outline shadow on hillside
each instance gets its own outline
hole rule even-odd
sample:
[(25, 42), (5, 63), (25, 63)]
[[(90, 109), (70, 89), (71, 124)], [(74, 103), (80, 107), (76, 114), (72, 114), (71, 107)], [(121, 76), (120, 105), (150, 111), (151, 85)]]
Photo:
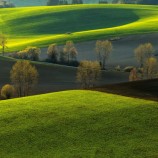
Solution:
[(112, 8), (95, 8), (93, 9), (88, 9), (74, 10), (58, 12), (49, 13), (45, 12), (41, 13), (38, 15), (31, 15), (20, 18), (15, 19), (8, 21), (8, 25), (13, 32), (14, 33), (16, 33), (16, 35), (20, 34), (34, 34), (38, 35), (45, 34), (62, 34), (68, 32), (76, 32), (90, 30), (98, 29), (116, 27), (114, 26), (124, 25), (135, 21), (139, 19), (139, 17), (134, 13), (132, 9)]
[(139, 81), (131, 82), (116, 84), (112, 84), (99, 87), (93, 89), (95, 90), (103, 92), (106, 92), (120, 95), (132, 97), (145, 99), (150, 100), (158, 101), (158, 79), (151, 79), (153, 80), (149, 80)]

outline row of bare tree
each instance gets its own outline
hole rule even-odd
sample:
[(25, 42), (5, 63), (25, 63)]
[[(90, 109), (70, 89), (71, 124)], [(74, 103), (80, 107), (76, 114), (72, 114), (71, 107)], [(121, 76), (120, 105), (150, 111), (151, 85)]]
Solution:
[(142, 44), (137, 47), (134, 52), (135, 54), (136, 59), (139, 65), (139, 67), (137, 68), (133, 68), (131, 72), (130, 73), (129, 80), (132, 81), (140, 80), (145, 79), (150, 79), (158, 77), (158, 64), (157, 59), (154, 55), (155, 50), (152, 44), (150, 43), (144, 43), (146, 44)]
[(3, 86), (1, 90), (1, 96), (5, 99), (9, 99), (15, 96), (21, 97), (28, 96), (32, 90), (35, 85), (37, 84), (38, 80), (38, 76), (39, 76), (38, 72), (36, 68), (29, 63), (31, 62), (24, 60), (20, 60), (22, 61), (17, 61), (13, 66), (10, 72), (10, 77), (12, 85), (8, 84)]
[[(101, 70), (104, 70), (105, 68), (110, 55), (112, 53), (113, 47), (111, 42), (107, 40), (97, 40), (95, 48), (98, 59), (98, 61), (81, 61), (78, 67), (77, 73), (76, 77), (78, 82), (81, 84), (82, 88), (88, 88), (93, 87), (101, 75)], [(156, 77), (157, 77), (158, 71), (158, 65), (157, 60), (154, 56), (154, 51), (155, 51), (151, 43), (146, 43), (138, 46), (135, 50), (135, 56), (139, 64), (139, 68), (133, 68), (130, 73), (129, 80), (132, 81), (144, 79), (150, 79)], [(38, 75), (37, 71), (34, 66), (33, 68), (28, 61), (18, 61), (13, 67), (11, 73), (11, 80), (18, 95), (19, 96), (24, 96), (28, 95), (30, 90), (31, 90), (33, 85), (37, 82)], [(69, 63), (77, 60), (77, 55), (78, 53), (73, 42), (71, 41), (67, 41), (63, 49), (64, 50), (59, 51), (59, 47), (55, 44), (51, 44), (48, 48), (47, 52), (49, 60), (56, 63), (58, 60)], [(36, 47), (28, 47), (22, 51), (15, 53), (22, 59), (26, 59), (35, 60), (39, 59), (40, 49)], [(4, 35), (0, 35), (0, 46), (1, 44), (3, 54), (4, 54), (7, 43), (7, 39)], [(6, 87), (8, 88), (8, 84)]]
[(102, 69), (106, 69), (105, 68), (106, 63), (109, 58), (109, 57), (112, 52), (113, 48), (112, 43), (108, 40), (103, 41), (99, 40), (96, 42), (96, 49), (95, 47), (97, 55), (99, 63), (100, 63)]
[(112, 53), (113, 47), (111, 42), (107, 40), (98, 40), (96, 43), (96, 44), (95, 48), (98, 60), (96, 61), (86, 61), (88, 60), (82, 61), (80, 63), (77, 72), (77, 80), (81, 85), (82, 88), (90, 88), (94, 87), (97, 81), (98, 81), (101, 76), (101, 70), (104, 70), (110, 55)]
[(48, 56), (48, 60), (54, 63), (59, 63), (57, 62), (64, 63), (71, 64), (69, 63), (76, 61), (77, 61), (77, 57), (78, 53), (76, 48), (73, 42), (74, 41), (67, 41), (62, 50), (60, 50), (56, 44), (51, 44), (48, 48), (47, 52)]

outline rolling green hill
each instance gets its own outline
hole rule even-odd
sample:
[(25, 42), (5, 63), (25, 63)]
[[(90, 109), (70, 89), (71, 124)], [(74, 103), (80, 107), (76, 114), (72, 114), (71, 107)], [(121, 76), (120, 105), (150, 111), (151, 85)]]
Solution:
[[(9, 36), (9, 41), (8, 45), (9, 49), (13, 51), (21, 49), (28, 45), (36, 45), (42, 47), (46, 46), (51, 43), (63, 43), (67, 40), (82, 41), (104, 38), (111, 36), (116, 36), (132, 34), (149, 33), (158, 31), (158, 6), (150, 6), (128, 5), (77, 5), (71, 6), (43, 7), (14, 8), (12, 9), (0, 9), (0, 30)], [(71, 35), (66, 33), (71, 32)]]
[(64, 91), (66, 92), (61, 92), (36, 96), (10, 100), (0, 102), (0, 148), (1, 158), (14, 158), (12, 157), (21, 158), (63, 158), (91, 157), (94, 158), (116, 158), (143, 158), (147, 157), (154, 158), (158, 157), (158, 133), (157, 129), (158, 121), (158, 104), (155, 102), (129, 98), (105, 93), (90, 91)]

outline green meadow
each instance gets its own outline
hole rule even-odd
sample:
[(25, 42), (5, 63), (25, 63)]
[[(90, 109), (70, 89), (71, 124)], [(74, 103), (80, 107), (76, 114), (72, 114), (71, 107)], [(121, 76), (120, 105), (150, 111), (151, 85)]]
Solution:
[(141, 100), (115, 95), (92, 91), (80, 91), (69, 91), (59, 92), (11, 100), (3, 101), (0, 102), (0, 157), (9, 158), (17, 157), (18, 158), (67, 158), (116, 158), (158, 158), (158, 133), (157, 129), (158, 121), (158, 103), (156, 102)]
[(127, 35), (136, 34), (152, 33), (158, 31), (158, 6), (124, 5), (94, 5), (73, 5), (69, 6), (41, 7), (29, 7), (23, 8), (1, 9), (0, 12), (0, 32), (6, 34), (8, 37), (8, 51), (12, 51), (19, 50), (29, 45), (43, 47), (47, 46), (51, 43), (55, 43), (62, 44), (67, 40), (73, 40), (76, 42), (105, 38)]

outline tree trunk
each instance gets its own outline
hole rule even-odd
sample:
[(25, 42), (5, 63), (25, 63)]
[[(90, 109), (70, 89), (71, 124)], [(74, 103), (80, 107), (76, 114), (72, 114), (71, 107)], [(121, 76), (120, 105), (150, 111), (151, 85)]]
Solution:
[(4, 45), (2, 48), (2, 53), (4, 57), (5, 50)]

